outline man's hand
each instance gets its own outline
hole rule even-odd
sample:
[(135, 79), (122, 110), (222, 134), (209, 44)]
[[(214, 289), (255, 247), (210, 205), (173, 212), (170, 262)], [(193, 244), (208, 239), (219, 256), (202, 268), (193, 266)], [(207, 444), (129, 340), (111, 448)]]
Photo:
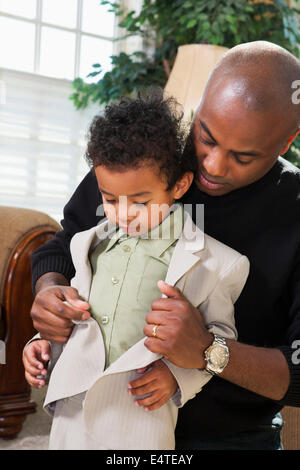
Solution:
[(135, 405), (144, 407), (145, 411), (152, 411), (161, 407), (173, 396), (177, 389), (177, 383), (172, 373), (162, 360), (157, 360), (148, 367), (142, 369), (138, 369), (137, 372), (144, 375), (128, 384), (128, 391), (131, 396), (142, 396), (147, 394), (151, 394), (145, 398), (135, 399)]
[[(89, 304), (81, 300), (77, 290), (67, 285), (48, 285), (43, 288), (41, 287), (36, 296), (32, 306), (31, 312), (34, 328), (40, 333), (42, 338), (51, 341), (61, 343), (66, 343), (71, 333), (73, 326), (72, 320), (86, 320), (90, 318), (89, 309)], [(68, 302), (69, 305), (63, 302)]]
[[(200, 312), (183, 295), (178, 288), (170, 286), (163, 281), (159, 281), (158, 286), (162, 293), (169, 298), (159, 298), (153, 301), (152, 306), (152, 311), (147, 314), (146, 318), (147, 324), (144, 328), (144, 334), (149, 337), (145, 341), (145, 346), (153, 352), (161, 354), (171, 362), (178, 366), (185, 368), (194, 368), (203, 369), (205, 366), (204, 351), (213, 341), (213, 337), (206, 328)], [(156, 337), (153, 336), (153, 326), (158, 325), (155, 331)]]

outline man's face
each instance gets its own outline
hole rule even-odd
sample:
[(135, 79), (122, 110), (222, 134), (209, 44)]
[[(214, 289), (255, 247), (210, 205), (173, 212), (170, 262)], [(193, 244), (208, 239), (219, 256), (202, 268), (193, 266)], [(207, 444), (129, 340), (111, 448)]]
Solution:
[(271, 169), (283, 147), (286, 135), (285, 125), (282, 118), (273, 112), (257, 112), (247, 110), (240, 100), (231, 96), (212, 94), (207, 93), (197, 111), (192, 126), (192, 138), (198, 161), (198, 172), (197, 185), (201, 191), (213, 196), (219, 196), (224, 195), (234, 190), (248, 185), (261, 178)]

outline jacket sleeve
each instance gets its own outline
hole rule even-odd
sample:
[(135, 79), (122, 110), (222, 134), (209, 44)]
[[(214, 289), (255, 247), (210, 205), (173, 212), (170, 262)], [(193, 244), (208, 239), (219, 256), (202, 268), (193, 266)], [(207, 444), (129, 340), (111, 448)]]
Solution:
[[(234, 304), (240, 295), (245, 284), (249, 273), (249, 260), (244, 256), (239, 256), (237, 260), (221, 275), (216, 285), (206, 300), (201, 305), (197, 306), (203, 317), (206, 326), (210, 332), (231, 339), (237, 339), (237, 332), (235, 327), (234, 314)], [(178, 384), (178, 390), (172, 398), (177, 407), (182, 407), (186, 402), (194, 397), (210, 379), (213, 376), (208, 372), (204, 370), (192, 369), (185, 369), (177, 366), (171, 363), (167, 360), (163, 359), (166, 364), (174, 376)]]
[(102, 202), (101, 195), (98, 188), (96, 178), (93, 170), (91, 170), (82, 181), (77, 188), (69, 201), (64, 208), (64, 218), (61, 222), (62, 230), (56, 233), (55, 237), (47, 243), (36, 250), (31, 257), (32, 283), (33, 292), (35, 293), (35, 285), (38, 279), (44, 274), (48, 272), (57, 272), (63, 274), (69, 281), (74, 275), (74, 268), (70, 253), (70, 241), (75, 233), (86, 230), (96, 225), (104, 217), (98, 209)]

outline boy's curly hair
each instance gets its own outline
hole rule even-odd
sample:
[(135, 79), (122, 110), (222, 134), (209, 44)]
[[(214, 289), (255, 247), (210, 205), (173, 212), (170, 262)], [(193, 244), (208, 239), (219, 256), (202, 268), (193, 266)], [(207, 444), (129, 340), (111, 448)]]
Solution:
[(110, 104), (105, 107), (104, 115), (95, 116), (89, 129), (87, 150), (85, 155), (88, 163), (95, 168), (100, 164), (117, 171), (123, 171), (127, 169), (138, 168), (143, 165), (155, 162), (165, 176), (169, 191), (186, 171), (196, 172), (197, 164), (195, 156), (192, 152), (185, 152), (183, 158), (183, 150), (185, 145), (187, 130), (182, 122), (183, 114), (175, 109), (178, 104), (174, 98), (164, 98), (162, 90), (155, 88), (147, 91), (144, 98), (140, 93), (136, 99), (128, 98), (122, 98), (118, 104)]

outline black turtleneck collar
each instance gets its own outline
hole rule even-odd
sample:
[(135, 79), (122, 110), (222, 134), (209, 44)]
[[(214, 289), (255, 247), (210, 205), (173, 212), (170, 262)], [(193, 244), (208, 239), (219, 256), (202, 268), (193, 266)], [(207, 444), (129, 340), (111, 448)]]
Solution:
[(253, 193), (271, 182), (275, 185), (280, 180), (280, 176), (282, 172), (283, 166), (282, 158), (279, 158), (270, 170), (263, 177), (249, 185), (239, 188), (227, 194), (220, 196), (212, 196), (205, 193), (198, 188), (195, 179), (190, 188), (180, 201), (183, 203), (195, 203), (208, 204), (211, 206), (225, 205), (233, 203), (236, 201), (240, 201)]

